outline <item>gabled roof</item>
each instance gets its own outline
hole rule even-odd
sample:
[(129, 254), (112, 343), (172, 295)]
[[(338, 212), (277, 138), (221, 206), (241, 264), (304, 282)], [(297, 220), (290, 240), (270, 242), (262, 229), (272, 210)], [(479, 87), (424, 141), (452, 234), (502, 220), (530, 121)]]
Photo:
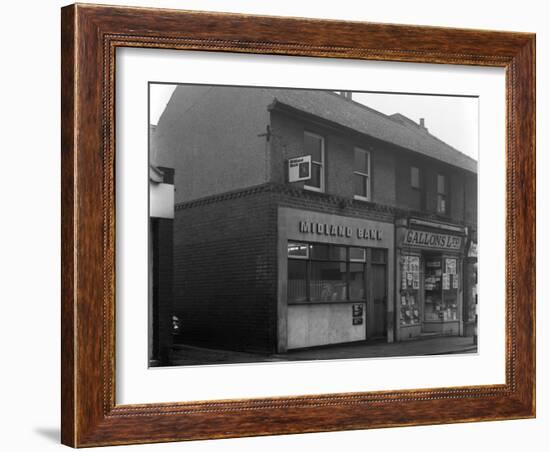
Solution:
[(330, 91), (289, 89), (271, 89), (265, 89), (266, 94), (273, 96), (273, 106), (282, 105), (304, 112), (375, 138), (441, 161), (466, 170), (477, 173), (477, 161), (459, 151), (431, 134), (424, 128), (405, 116), (400, 114), (389, 116)]

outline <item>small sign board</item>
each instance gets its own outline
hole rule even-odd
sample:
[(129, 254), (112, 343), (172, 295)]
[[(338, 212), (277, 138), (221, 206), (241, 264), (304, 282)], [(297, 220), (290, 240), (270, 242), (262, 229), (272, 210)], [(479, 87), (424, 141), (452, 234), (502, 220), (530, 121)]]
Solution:
[(158, 183), (149, 183), (149, 216), (153, 218), (161, 218), (174, 219), (174, 184)]
[(446, 272), (450, 274), (455, 275), (457, 274), (457, 261), (456, 259), (448, 258), (444, 261), (446, 261)]
[(362, 325), (363, 323), (363, 315), (364, 309), (363, 304), (359, 303), (357, 303), (352, 305), (352, 324), (355, 325)]
[(305, 156), (296, 157), (288, 160), (288, 178), (289, 182), (294, 182), (307, 180), (311, 179), (311, 155), (307, 155)]

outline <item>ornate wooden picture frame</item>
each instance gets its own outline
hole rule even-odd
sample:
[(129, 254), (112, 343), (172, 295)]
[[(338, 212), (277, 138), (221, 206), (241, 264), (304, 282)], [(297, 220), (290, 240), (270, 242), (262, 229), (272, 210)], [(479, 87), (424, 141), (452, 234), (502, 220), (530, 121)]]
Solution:
[[(530, 418), (535, 416), (535, 38), (534, 34), (397, 25), (87, 5), (76, 4), (62, 8), (62, 405), (62, 443), (75, 447), (189, 440), (493, 420)], [(115, 404), (115, 96), (115, 50), (121, 47), (207, 51), (501, 67), (506, 69), (506, 379), (505, 384), (494, 385), (229, 400), (133, 405)]]

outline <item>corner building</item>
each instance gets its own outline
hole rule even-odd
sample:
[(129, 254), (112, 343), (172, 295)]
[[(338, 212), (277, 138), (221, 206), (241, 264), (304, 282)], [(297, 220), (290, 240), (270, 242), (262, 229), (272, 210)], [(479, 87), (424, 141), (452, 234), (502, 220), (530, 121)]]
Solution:
[[(353, 101), (350, 96), (326, 91), (178, 85), (160, 120), (153, 139), (158, 153), (173, 154), (175, 189), (173, 311), (181, 320), (182, 340), (187, 343), (226, 349), (272, 353), (307, 347), (375, 340), (393, 341), (412, 340), (428, 334), (463, 335), (473, 332), (473, 288), (464, 289), (466, 279), (471, 287), (474, 278), (466, 274), (465, 258), (474, 242), (477, 218), (477, 162), (430, 134), (421, 120), (419, 124), (399, 114), (388, 116)], [(289, 183), (288, 159), (311, 155), (311, 178)]]

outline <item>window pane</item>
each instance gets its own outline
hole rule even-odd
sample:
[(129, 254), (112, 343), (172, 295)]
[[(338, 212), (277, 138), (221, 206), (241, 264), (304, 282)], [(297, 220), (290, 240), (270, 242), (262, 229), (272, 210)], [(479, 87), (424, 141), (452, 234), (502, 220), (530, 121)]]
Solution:
[(383, 264), (381, 263), (386, 263), (386, 251), (382, 249), (377, 249), (373, 248), (371, 251), (371, 258), (373, 263), (378, 263)]
[(446, 193), (445, 180), (445, 176), (440, 174), (437, 177), (437, 192), (440, 194), (444, 194)]
[(347, 260), (346, 251), (346, 247), (340, 246), (330, 246), (329, 249), (329, 259), (332, 260), (341, 261), (345, 261)]
[(365, 150), (355, 149), (355, 171), (358, 171), (363, 172), (368, 174), (369, 170), (368, 165), (368, 154)]
[(347, 259), (346, 254), (346, 247), (342, 246), (329, 245), (315, 244), (311, 244), (311, 259), (318, 260), (344, 261)]
[(427, 321), (438, 321), (442, 320), (444, 315), (443, 311), (442, 294), (442, 267), (440, 259), (428, 259), (425, 261), (424, 276), (425, 304), (424, 305), (424, 319)]
[(310, 297), (312, 301), (341, 301), (346, 300), (346, 263), (334, 262), (319, 262), (311, 261)]
[(464, 269), (466, 278), (465, 286), (469, 288), (468, 292), (471, 294), (465, 295), (464, 300), (466, 307), (465, 321), (475, 321), (476, 317), (477, 281), (477, 263), (465, 265)]
[(306, 293), (306, 269), (307, 261), (304, 260), (288, 259), (288, 279), (287, 286), (288, 300), (290, 301), (301, 302), (307, 300)]
[(366, 250), (363, 248), (357, 248), (351, 247), (350, 250), (350, 260), (355, 261), (365, 261), (366, 254)]
[(312, 244), (311, 247), (311, 257), (312, 259), (323, 260), (328, 260), (329, 258), (329, 245), (316, 244)]
[(437, 202), (437, 212), (440, 213), (445, 213), (446, 211), (446, 197), (443, 195), (438, 195)]
[(365, 264), (357, 263), (350, 263), (350, 300), (365, 300)]
[(311, 187), (321, 188), (321, 172), (322, 168), (321, 165), (315, 164), (317, 163), (312, 163), (312, 166), (311, 171), (312, 169), (311, 179), (306, 181), (306, 185), (310, 186)]
[(308, 256), (308, 245), (304, 244), (296, 243), (288, 243), (288, 257), (307, 258)]
[(312, 158), (312, 161), (317, 162), (322, 162), (322, 139), (319, 137), (313, 136), (309, 134), (304, 134), (304, 150), (306, 155), (310, 154)]
[(354, 174), (355, 195), (367, 198), (367, 184), (368, 178), (365, 176), (358, 174)]
[(411, 166), (411, 186), (414, 188), (419, 188), (420, 184), (420, 179), (419, 181), (420, 176), (419, 172), (419, 168), (413, 166), (412, 168)]

